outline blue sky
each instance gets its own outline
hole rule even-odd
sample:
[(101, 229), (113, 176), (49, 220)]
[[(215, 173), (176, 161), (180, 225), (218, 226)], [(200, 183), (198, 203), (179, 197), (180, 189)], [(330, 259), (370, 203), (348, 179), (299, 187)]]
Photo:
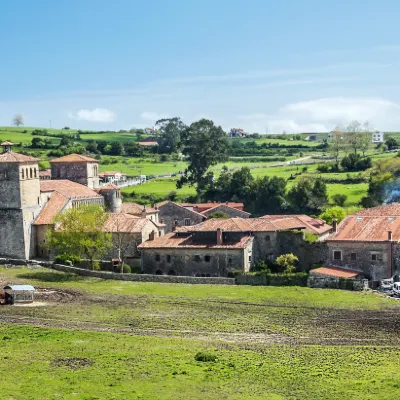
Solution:
[(334, 2), (310, 0), (282, 0), (278, 2), (265, 0), (185, 0), (71, 0), (65, 1), (43, 0), (4, 0), (0, 5), (0, 125), (10, 125), (14, 113), (22, 113), (28, 126), (47, 126), (60, 127), (67, 126), (84, 129), (125, 129), (150, 126), (160, 117), (180, 116), (188, 123), (203, 117), (209, 118), (226, 128), (241, 127), (251, 132), (306, 132), (327, 130), (355, 119), (362, 121), (369, 120), (376, 129), (400, 130), (400, 34), (398, 28), (399, 0), (338, 0)]

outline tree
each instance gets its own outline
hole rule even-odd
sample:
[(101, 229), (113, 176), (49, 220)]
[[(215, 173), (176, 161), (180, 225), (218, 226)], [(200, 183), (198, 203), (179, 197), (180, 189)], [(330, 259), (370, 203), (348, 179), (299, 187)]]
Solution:
[(346, 144), (350, 151), (353, 151), (356, 155), (358, 150), (361, 150), (364, 155), (369, 146), (371, 141), (371, 128), (367, 120), (362, 125), (359, 121), (353, 120), (345, 129), (346, 133), (344, 136)]
[(347, 199), (347, 195), (343, 194), (336, 194), (332, 196), (332, 199), (335, 205), (342, 207), (343, 207)]
[(59, 147), (64, 146), (69, 146), (70, 144), (70, 139), (66, 136), (64, 135), (61, 139), (59, 146)]
[(208, 168), (218, 163), (226, 161), (228, 157), (229, 143), (226, 134), (220, 126), (216, 126), (211, 120), (202, 119), (193, 123), (182, 132), (183, 151), (188, 157), (189, 161), (189, 165), (177, 183), (177, 188), (181, 188), (184, 184), (197, 185), (196, 189), (199, 196), (206, 182), (205, 177)]
[(182, 132), (186, 129), (186, 125), (182, 122), (180, 118), (174, 117), (176, 118), (162, 119), (157, 121), (156, 124), (160, 133), (159, 146), (159, 153), (169, 153), (178, 152), (181, 147), (181, 136)]
[(393, 138), (392, 137), (388, 138), (385, 142), (386, 146), (387, 146), (388, 150), (390, 150), (394, 149), (398, 147), (398, 142)]
[(223, 212), (216, 212), (208, 216), (209, 219), (214, 219), (212, 218), (219, 219), (225, 219), (229, 218), (227, 214)]
[(122, 155), (123, 153), (123, 146), (121, 142), (118, 142), (114, 141), (113, 143), (112, 141), (109, 152), (112, 155)]
[(317, 210), (321, 209), (321, 207), (328, 203), (328, 197), (327, 186), (323, 179), (319, 177), (315, 179), (309, 195), (309, 204), (311, 208)]
[(288, 195), (288, 199), (292, 207), (296, 211), (302, 211), (308, 212), (317, 211), (323, 207), (328, 201), (327, 187), (325, 183), (322, 178), (319, 177), (315, 179), (305, 178), (300, 179), (300, 181), (289, 190)]
[(17, 126), (18, 127), (22, 125), (24, 125), (24, 119), (22, 115), (23, 114), (16, 114), (13, 118), (13, 124)]
[(340, 152), (344, 150), (345, 146), (344, 141), (341, 135), (334, 134), (333, 137), (332, 141), (329, 145), (329, 150), (331, 155), (335, 158), (336, 164), (338, 163)]
[(327, 224), (332, 225), (333, 219), (335, 219), (339, 222), (341, 221), (345, 218), (346, 214), (345, 210), (342, 208), (338, 206), (334, 206), (325, 210), (320, 216), (320, 218), (324, 220)]
[(103, 230), (105, 224), (108, 219), (108, 215), (103, 208), (97, 205), (88, 205), (75, 208), (68, 209), (64, 212), (57, 215), (54, 221), (54, 229), (49, 229), (47, 233), (47, 245), (50, 249), (54, 249), (59, 255), (83, 258), (89, 258), (92, 269), (96, 268), (96, 261), (104, 255), (111, 249), (112, 245), (111, 235)]
[(284, 254), (279, 256), (275, 261), (277, 265), (281, 266), (284, 270), (285, 273), (288, 274), (295, 272), (296, 268), (296, 265), (299, 261), (297, 256), (296, 256), (292, 253), (287, 253), (289, 254)]

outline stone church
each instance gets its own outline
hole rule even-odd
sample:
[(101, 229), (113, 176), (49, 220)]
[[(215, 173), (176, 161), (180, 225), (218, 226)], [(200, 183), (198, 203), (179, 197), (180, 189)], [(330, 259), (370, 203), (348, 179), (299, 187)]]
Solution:
[[(6, 258), (25, 259), (48, 256), (44, 246), (47, 229), (53, 225), (54, 216), (66, 209), (82, 205), (97, 204), (105, 207), (110, 214), (120, 213), (122, 200), (119, 187), (111, 184), (99, 187), (98, 161), (94, 159), (78, 154), (72, 154), (51, 161), (51, 180), (40, 180), (39, 172), (38, 159), (12, 151), (13, 143), (3, 141), (0, 156), (0, 257)], [(156, 231), (159, 235), (163, 235), (163, 226), (152, 223), (152, 227), (146, 228)], [(125, 213), (118, 218), (126, 217), (133, 218)]]

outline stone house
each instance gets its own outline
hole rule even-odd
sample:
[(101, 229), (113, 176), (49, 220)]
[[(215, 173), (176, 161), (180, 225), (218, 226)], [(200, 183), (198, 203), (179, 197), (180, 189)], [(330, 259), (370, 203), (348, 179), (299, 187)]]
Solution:
[(206, 203), (181, 203), (180, 205), (185, 208), (199, 213), (203, 213), (219, 205), (223, 204), (231, 208), (238, 209), (236, 210), (243, 211), (244, 205), (243, 203), (233, 202), (223, 202), (225, 203), (217, 202), (208, 202)]
[[(308, 243), (304, 240), (304, 232), (311, 228), (296, 218), (283, 218), (271, 221), (265, 218), (232, 218), (228, 219), (210, 219), (196, 225), (176, 227), (176, 231), (165, 236), (138, 246), (142, 253), (142, 269), (148, 273), (173, 273), (186, 275), (207, 274), (214, 276), (224, 276), (234, 270), (240, 270), (245, 273), (255, 264), (261, 261), (274, 261), (279, 255), (293, 252), (299, 257), (300, 263), (299, 268), (306, 270), (315, 264), (323, 262), (327, 254), (327, 247), (324, 242)], [(236, 254), (232, 258), (229, 254)], [(325, 228), (330, 229), (330, 225)]]
[(230, 206), (227, 204), (222, 203), (220, 204), (214, 205), (214, 206), (202, 212), (201, 213), (208, 218), (211, 215), (218, 212), (222, 212), (226, 214), (229, 218), (249, 218), (251, 214), (246, 212), (241, 209)]
[(327, 243), (329, 251), (327, 261), (327, 265), (332, 266), (344, 267), (356, 271), (361, 271), (367, 279), (377, 280), (386, 279), (399, 274), (400, 270), (400, 249), (398, 243), (400, 239), (400, 203), (392, 203), (368, 209), (362, 210), (353, 215), (347, 217), (339, 224), (334, 223), (333, 232), (331, 236), (327, 239)]
[(159, 221), (166, 225), (165, 230), (166, 234), (172, 232), (175, 226), (190, 226), (198, 224), (205, 220), (206, 220), (206, 216), (200, 213), (189, 208), (186, 208), (178, 204), (171, 201), (165, 201), (158, 204), (159, 216)]

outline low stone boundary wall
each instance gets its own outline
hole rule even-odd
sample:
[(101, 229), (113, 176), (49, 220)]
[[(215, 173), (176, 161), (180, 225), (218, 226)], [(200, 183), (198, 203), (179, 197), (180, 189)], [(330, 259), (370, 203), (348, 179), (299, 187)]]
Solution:
[(307, 274), (295, 275), (290, 276), (278, 275), (273, 275), (261, 274), (259, 275), (238, 275), (235, 279), (237, 285), (265, 286), (307, 286)]
[(87, 276), (105, 279), (119, 280), (141, 282), (177, 283), (196, 284), (214, 284), (235, 285), (235, 278), (211, 277), (200, 277), (180, 276), (158, 275), (136, 274), (124, 274), (100, 271), (92, 271), (58, 264), (54, 264), (49, 267), (58, 271), (74, 273), (83, 276)]
[(368, 288), (368, 280), (337, 278), (338, 277), (319, 276), (310, 274), (308, 278), (307, 285), (312, 288), (324, 288), (341, 289), (348, 290), (361, 291)]

